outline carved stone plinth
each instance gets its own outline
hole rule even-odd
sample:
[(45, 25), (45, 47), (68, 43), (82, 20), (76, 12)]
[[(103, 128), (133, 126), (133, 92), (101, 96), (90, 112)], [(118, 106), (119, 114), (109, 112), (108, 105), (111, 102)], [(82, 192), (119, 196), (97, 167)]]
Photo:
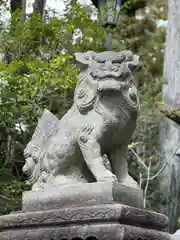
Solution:
[(78, 206), (42, 211), (17, 213), (6, 215), (0, 217), (0, 240), (66, 240), (64, 239), (72, 240), (93, 240), (97, 239), (108, 240), (167, 240), (171, 239), (169, 234), (165, 232), (168, 222), (168, 220), (166, 216), (153, 212), (124, 205), (117, 203), (112, 204), (96, 205), (76, 207)]
[(138, 188), (132, 188), (116, 183), (107, 182), (105, 183), (93, 183), (81, 184), (77, 186), (61, 187), (56, 187), (50, 186), (44, 190), (25, 192), (23, 196), (23, 211), (12, 213), (8, 215), (0, 216), (0, 240), (94, 240), (98, 239), (107, 240), (166, 240), (170, 239), (170, 235), (165, 231), (169, 220), (166, 216), (153, 212), (142, 209), (142, 199), (143, 201), (142, 191)]
[(73, 206), (94, 205), (104, 204), (117, 202), (139, 208), (142, 208), (143, 204), (143, 191), (139, 188), (128, 187), (118, 183), (114, 182), (115, 183), (109, 182), (95, 182), (93, 183), (88, 183), (71, 186), (61, 187), (63, 186), (46, 186), (44, 190), (32, 191), (24, 192), (22, 200), (22, 210), (27, 212), (43, 210), (48, 210), (57, 209), (63, 207)]

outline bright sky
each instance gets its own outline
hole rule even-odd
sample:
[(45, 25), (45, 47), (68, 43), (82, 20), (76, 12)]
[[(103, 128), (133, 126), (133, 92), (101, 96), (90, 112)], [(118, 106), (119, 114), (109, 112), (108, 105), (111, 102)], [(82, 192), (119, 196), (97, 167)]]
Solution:
[[(48, 8), (55, 9), (59, 14), (63, 14), (64, 8), (65, 7), (64, 2), (63, 0), (46, 0), (46, 8)], [(31, 13), (33, 9), (32, 5), (33, 5), (34, 0), (26, 0), (26, 7), (27, 5), (26, 11), (27, 13)], [(4, 19), (2, 20), (5, 21), (9, 19), (10, 18), (10, 14), (6, 11), (0, 16), (0, 19)], [(87, 5), (91, 4), (91, 0), (78, 0), (78, 2), (79, 2), (84, 5), (84, 4)], [(6, 1), (9, 3), (10, 3), (10, 0)]]
[[(64, 4), (63, 0), (46, 0), (46, 8), (48, 8), (48, 7), (52, 9), (55, 9), (59, 14), (63, 14), (64, 8)], [(26, 0), (26, 5), (27, 7), (26, 11), (27, 13), (31, 13), (33, 9), (32, 5), (34, 1), (35, 0)], [(79, 0), (77, 1), (84, 5), (88, 5), (92, 3), (91, 0)], [(4, 20), (9, 19), (10, 15), (9, 13), (5, 12), (0, 18)], [(160, 20), (156, 23), (160, 26), (160, 25), (164, 25), (167, 26), (167, 21), (164, 21)], [(93, 19), (96, 19), (96, 16), (92, 16)], [(7, 1), (10, 2), (9, 0)]]
[[(46, 8), (49, 7), (55, 9), (56, 9), (57, 12), (61, 14), (63, 13), (64, 8), (64, 4), (63, 0), (47, 0), (46, 3)], [(27, 2), (27, 11), (28, 13), (32, 12), (32, 5), (34, 1), (35, 0), (26, 0)], [(81, 0), (77, 2), (80, 2), (82, 4), (87, 4), (85, 5), (89, 4), (88, 5), (92, 2), (89, 0)]]

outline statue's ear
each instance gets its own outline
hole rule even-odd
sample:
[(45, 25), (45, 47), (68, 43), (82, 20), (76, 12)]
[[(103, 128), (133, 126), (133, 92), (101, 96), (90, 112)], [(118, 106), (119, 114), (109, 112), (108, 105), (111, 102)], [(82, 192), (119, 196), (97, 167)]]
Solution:
[(135, 73), (135, 72), (139, 71), (140, 65), (139, 56), (137, 55), (133, 55), (133, 57), (132, 61), (128, 61), (127, 64), (128, 62), (128, 66), (131, 71), (131, 72)]
[(74, 95), (74, 103), (75, 101), (77, 107), (82, 114), (86, 113), (91, 109), (92, 109), (97, 96), (97, 94), (98, 82), (88, 77), (89, 76), (82, 71), (84, 71), (94, 62), (93, 59), (95, 53), (93, 51), (89, 51), (85, 53), (75, 53), (75, 57), (79, 67), (80, 67), (81, 71), (81, 75), (77, 84), (76, 87)]
[(85, 53), (79, 52), (75, 53), (75, 57), (77, 64), (77, 65), (82, 71), (88, 68), (90, 64), (91, 64), (93, 60), (94, 53), (93, 51), (89, 51)]
[(77, 67), (79, 67), (81, 70), (82, 71), (88, 68), (88, 67), (90, 63), (90, 61), (85, 59), (84, 56), (84, 54), (82, 53), (75, 53), (75, 55)]

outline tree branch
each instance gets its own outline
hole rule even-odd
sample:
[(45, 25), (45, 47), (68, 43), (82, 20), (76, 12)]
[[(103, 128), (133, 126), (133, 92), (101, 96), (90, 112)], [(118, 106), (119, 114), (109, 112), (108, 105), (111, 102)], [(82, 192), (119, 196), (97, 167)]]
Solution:
[(0, 193), (0, 198), (4, 199), (5, 200), (12, 201), (13, 199), (7, 197), (1, 194)]
[(134, 148), (129, 148), (136, 157), (137, 160), (139, 164), (145, 168), (147, 171), (148, 169), (148, 168), (145, 164), (137, 154), (133, 149)]
[(161, 168), (155, 175), (150, 178), (150, 181), (155, 179), (158, 175), (160, 175), (162, 171), (163, 171), (166, 166), (171, 160), (176, 153), (180, 146), (179, 144), (170, 156), (166, 161)]
[(150, 180), (151, 166), (151, 160), (149, 163), (147, 174), (146, 187), (145, 185), (144, 194), (143, 203), (144, 209), (146, 206), (146, 202), (147, 198), (146, 200), (147, 192)]

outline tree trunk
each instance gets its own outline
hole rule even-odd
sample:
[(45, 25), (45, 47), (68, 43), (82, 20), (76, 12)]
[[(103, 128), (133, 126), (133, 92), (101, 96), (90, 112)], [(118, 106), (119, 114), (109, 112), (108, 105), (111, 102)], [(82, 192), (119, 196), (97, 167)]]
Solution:
[[(164, 103), (173, 109), (180, 109), (180, 44), (180, 0), (168, 0), (168, 23), (166, 41), (165, 49), (164, 68), (164, 79), (166, 83), (163, 86), (163, 99)], [(179, 182), (180, 174), (180, 163), (179, 150), (174, 156), (171, 161), (167, 166), (164, 172), (162, 177), (162, 181), (161, 185), (167, 198), (170, 200), (163, 209), (163, 212), (168, 216), (170, 220), (169, 229), (170, 233), (175, 232), (177, 219), (180, 215), (179, 208), (179, 194), (178, 194), (180, 187), (180, 180)], [(160, 141), (163, 154), (162, 154), (164, 161), (171, 155), (174, 150), (180, 143), (180, 130), (178, 125), (169, 119), (165, 119), (161, 124), (160, 129)]]
[(14, 13), (17, 9), (21, 9), (22, 7), (22, 0), (11, 0), (10, 2), (11, 12)]
[(18, 10), (18, 9), (22, 11), (22, 15), (21, 20), (23, 21), (25, 20), (26, 12), (26, 0), (10, 0), (10, 6), (12, 14), (17, 10)]
[(43, 20), (44, 18), (44, 14), (45, 10), (46, 0), (35, 0), (34, 4), (33, 5), (34, 12), (36, 12), (40, 13), (40, 14)]
[(22, 12), (21, 17), (20, 21), (21, 20), (23, 22), (25, 21), (26, 15), (26, 0), (10, 0), (10, 6), (12, 15), (13, 14), (17, 11), (15, 10), (20, 10)]

